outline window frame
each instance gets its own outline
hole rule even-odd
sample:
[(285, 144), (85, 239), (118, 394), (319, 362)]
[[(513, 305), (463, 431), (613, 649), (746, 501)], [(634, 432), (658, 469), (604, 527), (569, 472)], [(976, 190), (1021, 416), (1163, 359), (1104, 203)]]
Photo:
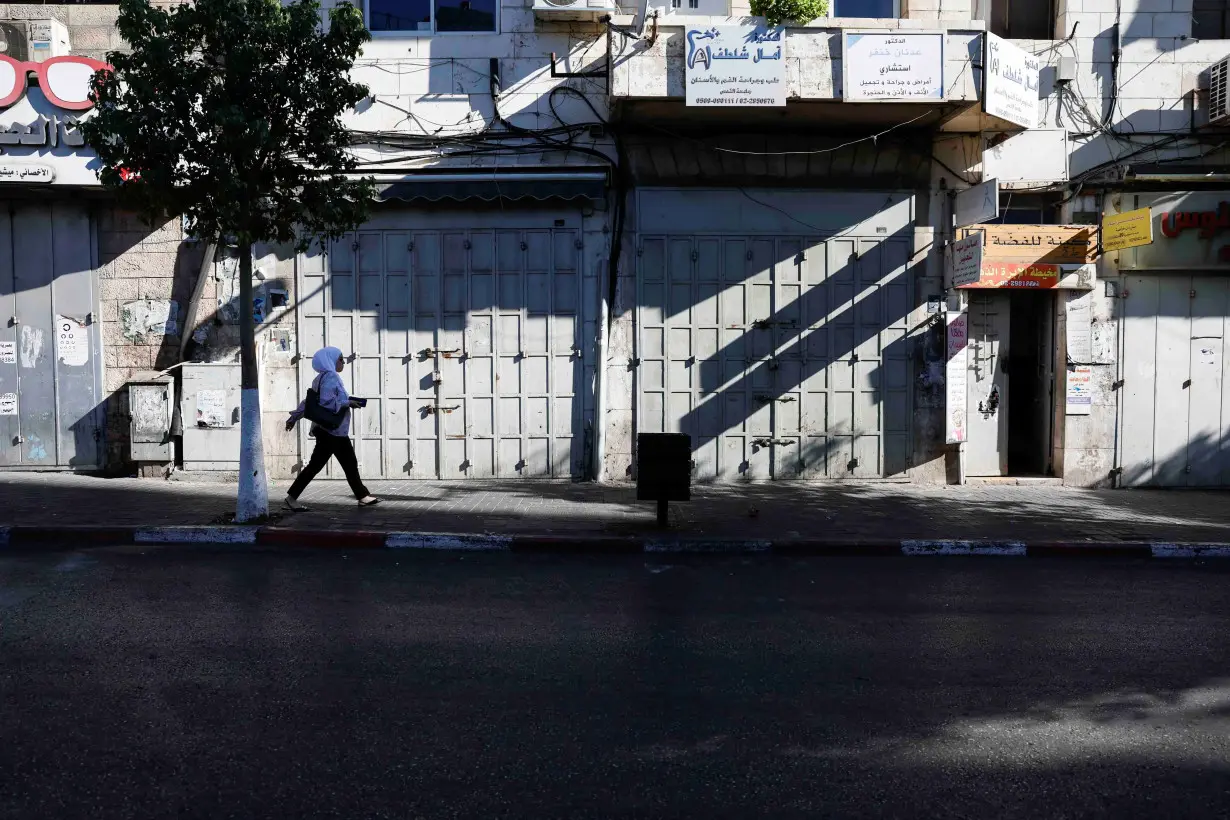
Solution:
[(830, 0), (826, 17), (821, 19), (873, 20), (876, 19), (901, 19), (903, 11), (902, 7), (904, 0), (892, 0), (894, 10), (892, 16), (887, 18), (877, 17), (842, 17), (835, 13), (835, 9), (837, 4), (836, 0)]
[(1230, 3), (1225, 2), (1221, 2), (1218, 8), (1205, 9), (1205, 13), (1219, 13), (1221, 20), (1221, 37), (1203, 37), (1198, 34), (1196, 30), (1196, 0), (1194, 0), (1191, 12), (1191, 35), (1192, 39), (1201, 40), (1221, 40), (1230, 39)]
[(370, 25), (370, 10), (371, 0), (362, 0), (362, 9), (365, 25), (373, 39), (390, 39), (461, 35), (466, 36), (483, 36), (501, 33), (502, 0), (494, 0), (495, 13), (493, 29), (480, 31), (437, 31), (436, 26), (436, 6), (437, 0), (429, 0), (431, 30), (380, 30), (372, 29)]

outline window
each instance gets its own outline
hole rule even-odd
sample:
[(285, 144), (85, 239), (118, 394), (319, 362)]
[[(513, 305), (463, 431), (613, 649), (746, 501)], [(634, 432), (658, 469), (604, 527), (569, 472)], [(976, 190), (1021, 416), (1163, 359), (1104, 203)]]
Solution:
[(1230, 3), (1225, 0), (1193, 0), (1192, 15), (1192, 37), (1198, 39), (1230, 39)]
[(981, 14), (975, 15), (986, 22), (989, 31), (1002, 37), (1012, 39), (1054, 39), (1055, 33), (1054, 0), (983, 0), (975, 5), (981, 8)]
[(900, 0), (834, 0), (830, 16), (835, 17), (858, 18), (897, 18), (900, 14)]
[(367, 22), (369, 30), (375, 33), (387, 32), (428, 33), (451, 33), (497, 32), (499, 0), (367, 0)]

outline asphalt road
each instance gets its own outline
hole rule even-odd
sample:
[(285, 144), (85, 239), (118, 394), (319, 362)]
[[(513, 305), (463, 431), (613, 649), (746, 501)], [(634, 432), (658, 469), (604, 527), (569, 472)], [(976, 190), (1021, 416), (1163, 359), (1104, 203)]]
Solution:
[(1197, 818), (1230, 816), (1230, 563), (916, 558), (786, 560), (574, 558), (441, 554), (197, 551), (130, 548), (0, 557), (0, 817), (358, 818), (639, 817)]

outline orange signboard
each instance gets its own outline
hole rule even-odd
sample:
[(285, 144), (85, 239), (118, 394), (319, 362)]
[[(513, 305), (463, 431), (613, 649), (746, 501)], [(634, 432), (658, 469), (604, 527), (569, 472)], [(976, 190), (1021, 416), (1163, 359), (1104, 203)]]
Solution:
[(1037, 289), (1053, 289), (1058, 287), (1062, 276), (1061, 267), (1056, 264), (1036, 264), (1009, 262), (984, 261), (978, 281), (967, 285), (958, 286), (962, 289), (1022, 288)]
[(984, 233), (984, 260), (989, 261), (1036, 263), (1046, 266), (1065, 264), (1084, 264), (1096, 260), (1096, 227), (1084, 225), (981, 225), (969, 230)]

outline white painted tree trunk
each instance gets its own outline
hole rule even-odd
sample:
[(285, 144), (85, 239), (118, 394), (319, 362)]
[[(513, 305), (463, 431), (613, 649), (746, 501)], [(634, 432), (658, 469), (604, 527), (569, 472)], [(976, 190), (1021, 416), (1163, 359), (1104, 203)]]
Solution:
[(245, 523), (268, 516), (268, 485), (264, 459), (259, 388), (259, 374), (256, 353), (252, 277), (252, 244), (240, 244), (240, 281), (241, 387), (241, 448), (236, 523)]
[(268, 515), (268, 484), (265, 470), (259, 389), (243, 388), (241, 395), (241, 442), (239, 486), (236, 521), (242, 523), (262, 518)]

